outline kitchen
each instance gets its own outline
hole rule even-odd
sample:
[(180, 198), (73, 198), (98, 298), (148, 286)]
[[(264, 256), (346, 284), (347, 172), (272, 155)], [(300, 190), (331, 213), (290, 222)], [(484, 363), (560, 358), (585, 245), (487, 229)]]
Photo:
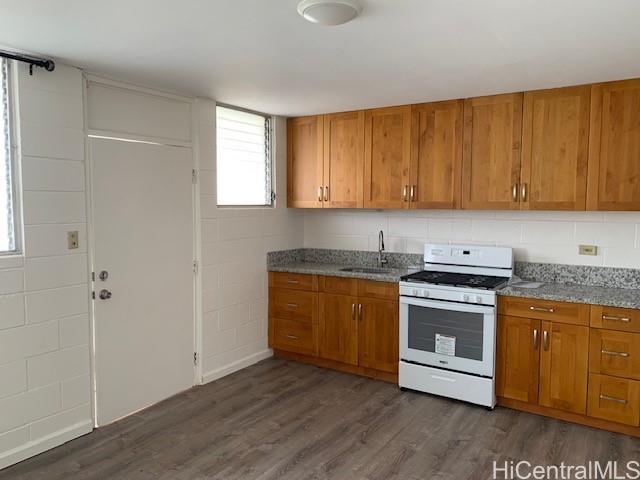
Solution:
[[(508, 460), (546, 466), (616, 461), (631, 475), (640, 450), (640, 109), (634, 2), (590, 4), (576, 13), (571, 1), (542, 5), (406, 2), (303, 0), (268, 6), (249, 1), (184, 6), (184, 18), (142, 2), (103, 13), (98, 30), (88, 28), (97, 17), (95, 7), (74, 3), (80, 22), (55, 9), (53, 18), (70, 29), (69, 38), (57, 38), (42, 12), (12, 5), (4, 55), (8, 158), (8, 242), (0, 262), (0, 478), (305, 478), (520, 478), (495, 469)], [(155, 63), (146, 65), (111, 45), (102, 53), (81, 39), (110, 39), (114, 24)], [(173, 28), (195, 55), (185, 59), (180, 45), (153, 48)], [(136, 35), (139, 14), (156, 19)], [(39, 38), (28, 35), (30, 21), (43, 32)], [(573, 14), (584, 21), (565, 24)], [(235, 41), (206, 43), (201, 38)]]

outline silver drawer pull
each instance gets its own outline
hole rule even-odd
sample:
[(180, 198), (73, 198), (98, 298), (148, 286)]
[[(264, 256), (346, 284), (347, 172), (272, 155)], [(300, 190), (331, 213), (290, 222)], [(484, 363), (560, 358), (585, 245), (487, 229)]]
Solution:
[(601, 394), (599, 397), (602, 400), (610, 401), (625, 405), (627, 404), (627, 401), (619, 398)]
[(539, 307), (531, 306), (528, 308), (532, 311), (537, 311), (541, 312), (554, 313), (554, 308)]
[(298, 304), (292, 303), (287, 303), (286, 306), (290, 308), (298, 308), (299, 306)]
[(629, 353), (625, 352), (621, 352), (605, 350), (603, 350), (605, 349), (601, 350), (601, 353), (606, 355), (624, 357), (629, 357)]
[(626, 322), (626, 323), (630, 322), (630, 318), (626, 317), (615, 316), (607, 315), (602, 315), (602, 319), (604, 320), (615, 321)]
[(299, 337), (294, 335), (289, 334), (285, 334), (286, 338), (297, 340), (299, 339)]
[(287, 282), (289, 284), (299, 284), (299, 281), (298, 280), (294, 280), (288, 279)]

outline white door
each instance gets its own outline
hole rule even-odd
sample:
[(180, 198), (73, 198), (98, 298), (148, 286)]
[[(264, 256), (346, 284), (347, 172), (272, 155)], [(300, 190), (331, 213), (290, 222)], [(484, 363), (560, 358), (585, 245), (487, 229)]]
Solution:
[[(194, 317), (192, 167), (192, 151), (187, 148), (95, 138), (89, 138), (92, 167), (92, 194), (94, 241), (95, 300), (94, 304), (96, 393), (97, 423), (103, 425), (193, 386), (194, 380)], [(111, 298), (100, 299), (101, 290), (111, 293)], [(102, 270), (109, 274), (105, 280), (98, 278)]]

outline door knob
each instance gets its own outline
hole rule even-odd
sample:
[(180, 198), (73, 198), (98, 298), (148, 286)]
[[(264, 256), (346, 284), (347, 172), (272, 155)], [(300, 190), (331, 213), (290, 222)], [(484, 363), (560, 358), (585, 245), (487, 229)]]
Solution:
[(99, 298), (103, 300), (106, 300), (111, 298), (112, 294), (111, 292), (105, 289), (102, 289), (99, 293)]
[(105, 281), (108, 279), (109, 275), (107, 271), (105, 270), (104, 270), (99, 273), (98, 277), (101, 281)]

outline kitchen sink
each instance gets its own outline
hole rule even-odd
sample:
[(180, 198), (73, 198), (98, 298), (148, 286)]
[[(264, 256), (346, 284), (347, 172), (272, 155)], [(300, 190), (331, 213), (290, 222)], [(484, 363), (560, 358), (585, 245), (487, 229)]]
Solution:
[(347, 272), (359, 273), (372, 274), (380, 274), (387, 273), (390, 269), (375, 268), (371, 267), (348, 267), (340, 269), (340, 271)]

